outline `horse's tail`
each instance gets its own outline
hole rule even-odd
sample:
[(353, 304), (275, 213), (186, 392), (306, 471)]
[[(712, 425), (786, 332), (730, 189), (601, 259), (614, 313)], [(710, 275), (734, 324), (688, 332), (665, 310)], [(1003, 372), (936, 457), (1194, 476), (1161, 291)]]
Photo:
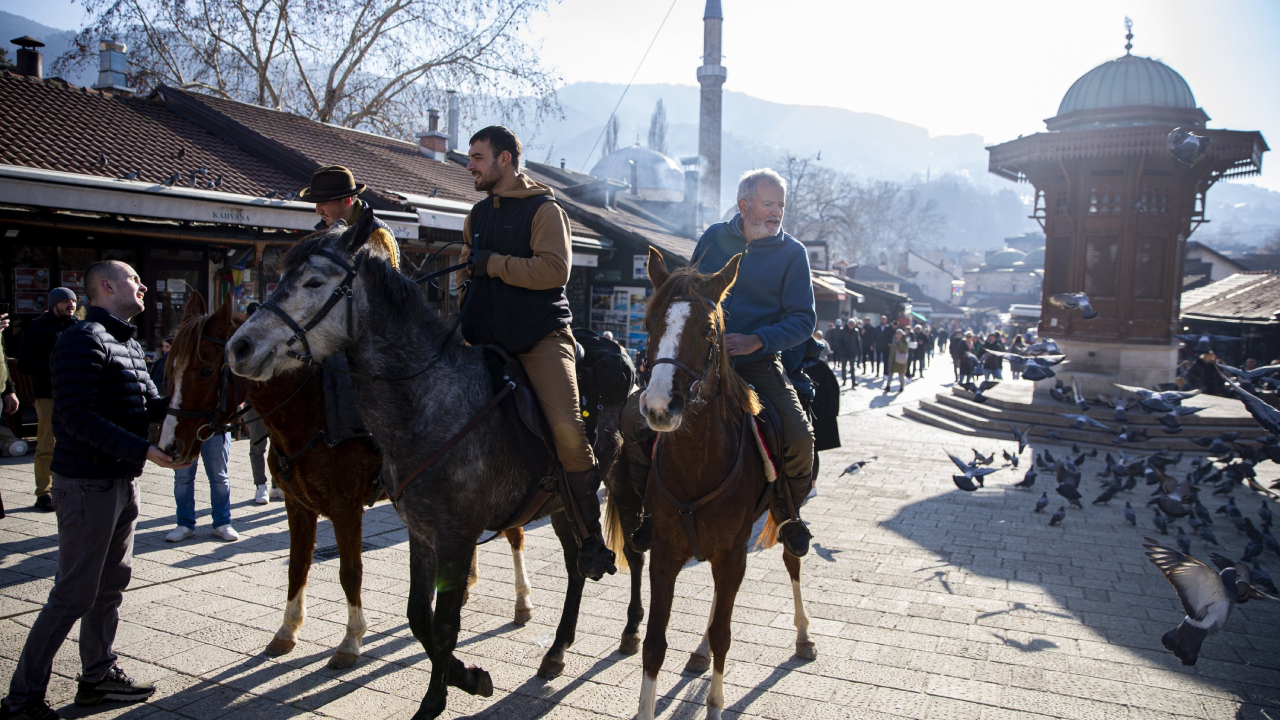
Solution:
[(621, 523), (620, 514), (616, 504), (606, 488), (606, 497), (604, 527), (606, 545), (615, 555), (615, 562), (619, 570), (630, 571), (629, 564), (624, 553), (625, 545), (625, 536)]
[(777, 526), (772, 513), (766, 510), (766, 520), (761, 532), (755, 544), (754, 549), (758, 550), (762, 548), (769, 549), (775, 546), (777, 541)]

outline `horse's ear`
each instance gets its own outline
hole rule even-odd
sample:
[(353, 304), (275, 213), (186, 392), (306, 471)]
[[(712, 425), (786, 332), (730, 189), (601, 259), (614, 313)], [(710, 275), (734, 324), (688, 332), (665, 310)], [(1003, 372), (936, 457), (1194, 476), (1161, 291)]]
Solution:
[(341, 241), (343, 249), (348, 255), (353, 255), (361, 249), (369, 240), (374, 228), (374, 214), (371, 208), (366, 208), (361, 211), (354, 224), (344, 234)]
[(659, 288), (669, 277), (670, 273), (666, 266), (663, 258), (660, 252), (654, 247), (650, 245), (647, 269), (648, 275), (655, 289)]
[(193, 289), (184, 309), (183, 320), (190, 318), (202, 316), (206, 314), (207, 310), (206, 302), (201, 294)]
[(724, 297), (735, 282), (742, 257), (740, 253), (731, 258), (725, 266), (711, 278), (709, 288), (709, 295), (718, 302), (723, 301)]

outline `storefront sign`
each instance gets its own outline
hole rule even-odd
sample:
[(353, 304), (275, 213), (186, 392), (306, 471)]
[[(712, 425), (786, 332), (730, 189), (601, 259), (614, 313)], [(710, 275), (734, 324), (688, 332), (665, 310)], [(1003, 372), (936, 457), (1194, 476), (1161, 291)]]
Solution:
[(180, 279), (172, 279), (172, 278), (167, 281), (168, 292), (180, 294), (184, 292), (186, 284), (184, 280)]
[(154, 289), (158, 292), (166, 292), (166, 280), (156, 280)]
[(47, 294), (34, 292), (15, 292), (16, 307), (15, 308), (16, 314), (22, 315), (27, 314), (42, 314), (47, 308)]
[(599, 261), (599, 255), (588, 253), (574, 253), (572, 256), (572, 265), (583, 267), (598, 267)]
[(646, 268), (647, 265), (648, 255), (633, 255), (633, 274), (632, 279), (644, 280), (648, 279)]
[(622, 279), (620, 270), (597, 270), (592, 273), (592, 282), (620, 282)]
[(45, 290), (49, 289), (50, 274), (47, 268), (15, 268), (14, 271), (15, 283), (14, 281), (15, 290), (22, 291)]
[(61, 271), (61, 285), (66, 288), (78, 291), (84, 291), (84, 271)]

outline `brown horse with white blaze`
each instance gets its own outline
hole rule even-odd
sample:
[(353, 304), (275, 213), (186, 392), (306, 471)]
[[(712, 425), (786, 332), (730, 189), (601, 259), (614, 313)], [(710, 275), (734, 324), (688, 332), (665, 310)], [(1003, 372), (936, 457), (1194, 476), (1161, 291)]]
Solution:
[[(231, 374), (225, 363), (224, 345), (246, 318), (234, 312), (229, 295), (212, 315), (205, 315), (205, 299), (193, 292), (170, 353), (166, 371), (172, 401), (157, 444), (182, 463), (198, 456), (203, 439), (237, 424), (238, 407), (247, 400), (258, 411), (271, 443), (268, 466), (284, 493), (290, 540), (287, 601), (283, 622), (266, 649), (268, 655), (284, 655), (293, 649), (305, 617), (305, 589), (313, 558), (319, 516), (331, 519), (339, 556), (339, 580), (347, 600), (348, 618), (346, 634), (328, 663), (333, 668), (351, 667), (359, 656), (366, 627), (360, 596), (362, 580), (362, 517), (372, 481), (381, 467), (381, 455), (371, 441), (353, 439), (331, 448), (323, 439), (323, 397), (318, 370), (308, 369), (259, 383)], [(530, 585), (523, 568), (523, 532), (518, 528), (505, 533), (513, 551), (517, 594), (514, 622), (524, 625), (532, 616)], [(468, 584), (475, 583), (474, 570)]]
[[(638, 720), (654, 720), (657, 677), (667, 651), (666, 628), (671, 614), (677, 574), (691, 557), (711, 562), (715, 593), (706, 633), (685, 668), (699, 673), (714, 663), (707, 703), (709, 719), (720, 719), (725, 702), (723, 687), (724, 664), (731, 640), (731, 620), (736, 596), (744, 575), (753, 522), (767, 509), (771, 488), (763, 454), (755, 436), (753, 416), (761, 410), (758, 397), (731, 367), (724, 344), (724, 315), (720, 304), (735, 281), (741, 255), (734, 258), (716, 275), (703, 275), (687, 267), (670, 273), (658, 251), (650, 249), (648, 272), (656, 292), (649, 302), (645, 323), (651, 339), (647, 352), (651, 378), (640, 398), (640, 408), (651, 428), (658, 433), (648, 479), (645, 505), (652, 518), (653, 538), (650, 562), (651, 608), (643, 650), (643, 671)], [(792, 581), (797, 633), (796, 654), (807, 660), (816, 656), (801, 598), (799, 580), (800, 560), (783, 551), (784, 561)], [(761, 535), (767, 545), (774, 544), (774, 529), (770, 520)]]

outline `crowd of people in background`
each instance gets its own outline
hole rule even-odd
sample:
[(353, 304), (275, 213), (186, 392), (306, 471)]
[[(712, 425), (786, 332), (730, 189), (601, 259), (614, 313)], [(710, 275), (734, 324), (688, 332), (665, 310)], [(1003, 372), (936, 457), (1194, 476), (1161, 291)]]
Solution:
[(890, 322), (887, 315), (880, 315), (878, 323), (857, 318), (841, 319), (827, 323), (827, 329), (817, 331), (814, 336), (826, 344), (824, 357), (840, 380), (841, 385), (859, 386), (858, 377), (884, 377), (883, 389), (887, 395), (893, 377), (898, 377), (900, 392), (909, 378), (914, 378), (923, 374), (935, 352), (946, 343), (946, 335), (926, 325), (909, 326)]

